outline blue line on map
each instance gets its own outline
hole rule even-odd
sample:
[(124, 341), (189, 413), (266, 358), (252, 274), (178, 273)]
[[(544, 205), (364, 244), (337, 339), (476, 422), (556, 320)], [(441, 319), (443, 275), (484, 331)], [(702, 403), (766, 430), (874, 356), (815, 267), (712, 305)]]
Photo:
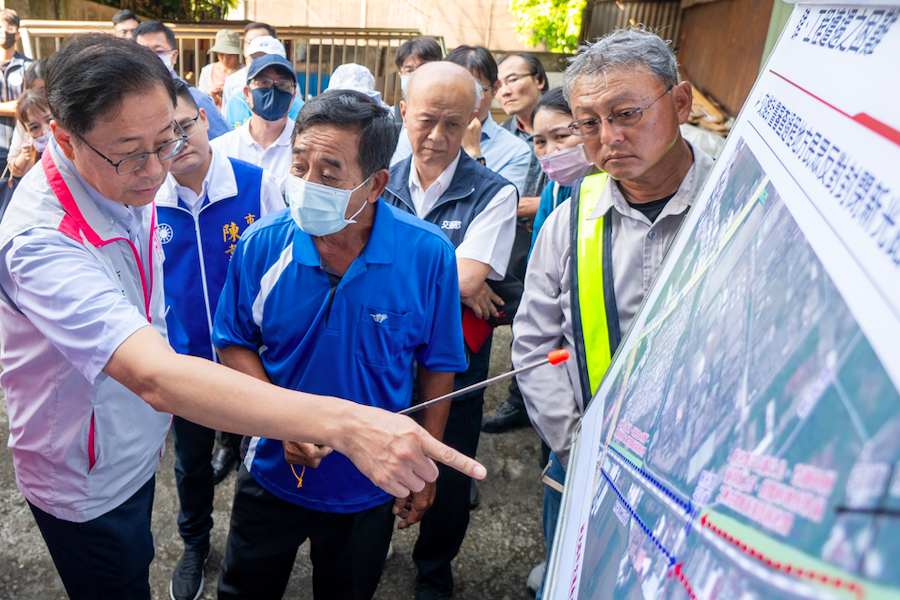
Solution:
[(641, 519), (625, 498), (612, 480), (605, 471), (601, 469), (601, 473), (610, 485), (620, 500), (645, 533), (664, 555), (668, 558), (670, 567), (676, 563), (675, 557), (671, 554), (653, 534), (651, 530)]
[(629, 465), (633, 469), (642, 475), (674, 502), (685, 510), (685, 514), (689, 515), (694, 511), (690, 501), (685, 502), (664, 486), (651, 475), (636, 465), (620, 452), (610, 445), (608, 449)]

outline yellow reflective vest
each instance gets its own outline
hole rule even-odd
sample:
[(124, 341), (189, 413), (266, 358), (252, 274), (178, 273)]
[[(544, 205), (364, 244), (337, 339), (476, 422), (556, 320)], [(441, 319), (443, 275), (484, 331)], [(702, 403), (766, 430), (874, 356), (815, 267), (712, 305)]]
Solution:
[(571, 269), (571, 292), (576, 356), (583, 401), (586, 407), (597, 389), (609, 365), (621, 338), (613, 281), (611, 244), (612, 234), (611, 216), (607, 214), (596, 218), (589, 218), (592, 208), (598, 203), (601, 194), (609, 179), (605, 172), (587, 177), (576, 183), (572, 193), (571, 212), (571, 259), (574, 263)]

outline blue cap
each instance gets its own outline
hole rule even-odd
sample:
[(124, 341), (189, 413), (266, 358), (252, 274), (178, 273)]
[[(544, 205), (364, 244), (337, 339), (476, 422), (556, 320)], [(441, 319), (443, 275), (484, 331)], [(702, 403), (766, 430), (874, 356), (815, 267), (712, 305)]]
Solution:
[(248, 82), (267, 67), (272, 67), (291, 75), (297, 83), (297, 74), (290, 62), (284, 58), (275, 54), (267, 54), (260, 57), (253, 59), (252, 63), (248, 70), (247, 80)]

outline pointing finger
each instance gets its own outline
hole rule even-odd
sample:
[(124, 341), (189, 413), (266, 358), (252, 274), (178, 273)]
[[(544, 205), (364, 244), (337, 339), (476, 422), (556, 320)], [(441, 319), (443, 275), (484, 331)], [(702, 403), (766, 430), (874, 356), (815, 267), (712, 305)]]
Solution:
[[(422, 444), (423, 450), (427, 456), (450, 467), (475, 479), (483, 479), (486, 475), (486, 468), (475, 460), (468, 457), (429, 436), (424, 439)], [(427, 481), (434, 481), (436, 477)]]

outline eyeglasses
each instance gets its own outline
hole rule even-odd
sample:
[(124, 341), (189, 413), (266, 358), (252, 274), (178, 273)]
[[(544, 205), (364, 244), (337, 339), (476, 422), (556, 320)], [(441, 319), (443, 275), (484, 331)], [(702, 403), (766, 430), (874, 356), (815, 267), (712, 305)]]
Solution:
[(602, 121), (606, 121), (612, 125), (625, 128), (635, 126), (642, 118), (643, 111), (647, 110), (660, 99), (672, 90), (674, 86), (669, 86), (666, 91), (649, 104), (643, 108), (635, 107), (630, 107), (617, 110), (612, 113), (607, 117), (603, 118), (593, 118), (574, 121), (568, 125), (568, 129), (575, 135), (581, 137), (586, 137), (594, 135), (598, 133), (600, 129)]
[(197, 116), (193, 118), (186, 120), (182, 123), (178, 124), (181, 129), (186, 137), (189, 138), (196, 134), (200, 129), (198, 121), (200, 117), (200, 113), (198, 109)]
[(147, 161), (150, 155), (155, 154), (160, 162), (172, 159), (182, 151), (188, 139), (184, 132), (183, 128), (176, 121), (176, 125), (181, 132), (181, 137), (177, 139), (164, 144), (154, 151), (150, 152), (144, 152), (127, 157), (117, 162), (111, 160), (92, 146), (81, 136), (76, 134), (86, 145), (107, 162), (116, 169), (117, 174), (121, 176), (127, 175), (135, 172), (142, 168)]
[(251, 80), (251, 87), (257, 89), (262, 89), (266, 90), (270, 89), (274, 86), (280, 90), (286, 92), (292, 92), (295, 86), (294, 82), (286, 79), (274, 81), (270, 79), (262, 78), (255, 78)]
[(511, 87), (520, 81), (526, 78), (530, 77), (534, 77), (537, 73), (522, 73), (520, 74), (510, 74), (505, 78), (499, 80), (502, 86)]

